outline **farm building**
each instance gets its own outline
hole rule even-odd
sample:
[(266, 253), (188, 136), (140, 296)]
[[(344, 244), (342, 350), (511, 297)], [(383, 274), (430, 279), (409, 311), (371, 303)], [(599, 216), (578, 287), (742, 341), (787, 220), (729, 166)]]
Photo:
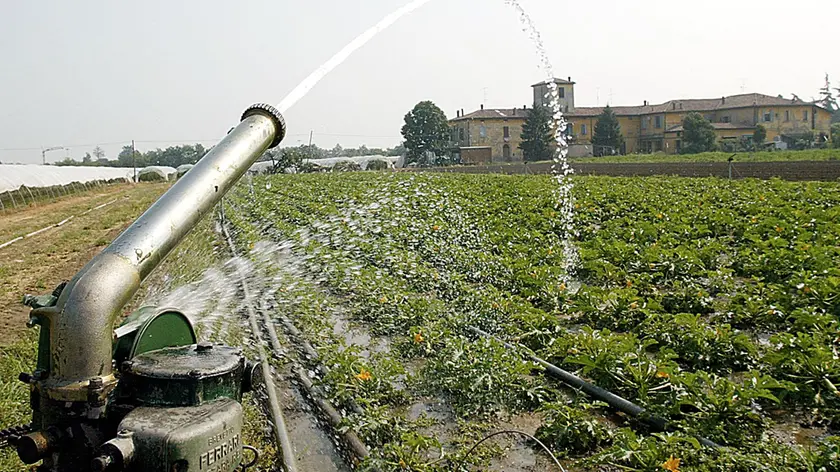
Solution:
[[(790, 143), (806, 135), (829, 136), (832, 113), (815, 103), (754, 93), (710, 99), (671, 100), (660, 104), (644, 103), (638, 106), (616, 106), (611, 108), (618, 117), (625, 143), (621, 153), (644, 153), (663, 152), (669, 154), (678, 154), (682, 147), (682, 121), (688, 113), (697, 112), (713, 123), (718, 141), (751, 138), (758, 124), (767, 129), (767, 141)], [(515, 162), (524, 159), (520, 148), (522, 127), (529, 113), (528, 108), (489, 109), (481, 105), (480, 109), (471, 113), (456, 112), (456, 117), (449, 120), (452, 141), (458, 149), (490, 148), (490, 158), (482, 157), (482, 162)], [(584, 155), (591, 151), (591, 141), (597, 119), (605, 107), (576, 107), (574, 97), (575, 82), (569, 79), (556, 79), (562, 110), (569, 123), (568, 131), (571, 155)], [(535, 104), (547, 105), (548, 81), (532, 85)], [(469, 163), (477, 163), (473, 157)]]

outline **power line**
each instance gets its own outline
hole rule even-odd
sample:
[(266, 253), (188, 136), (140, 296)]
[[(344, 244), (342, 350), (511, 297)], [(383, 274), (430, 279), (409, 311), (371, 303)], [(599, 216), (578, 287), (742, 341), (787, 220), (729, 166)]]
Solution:
[[(154, 144), (171, 144), (194, 143), (216, 143), (222, 138), (216, 138), (212, 139), (193, 139), (171, 140), (136, 140), (135, 143)], [(389, 135), (342, 134), (336, 133), (319, 133), (320, 136), (335, 137), (369, 138), (388, 139), (398, 139), (403, 136)], [(102, 142), (65, 145), (60, 147), (72, 149), (75, 148), (83, 148), (101, 146), (107, 146), (120, 145), (129, 146), (132, 140), (123, 140), (125, 141)], [(0, 152), (40, 151), (45, 147), (23, 147), (21, 148), (0, 148)], [(288, 134), (287, 137), (300, 137), (309, 136), (309, 133), (302, 133), (298, 134)]]

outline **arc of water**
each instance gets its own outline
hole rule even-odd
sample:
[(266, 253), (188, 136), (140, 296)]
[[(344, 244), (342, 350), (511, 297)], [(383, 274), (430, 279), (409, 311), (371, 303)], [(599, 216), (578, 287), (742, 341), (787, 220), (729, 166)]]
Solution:
[(402, 17), (423, 6), (431, 0), (414, 0), (386, 16), (375, 25), (357, 37), (311, 74), (294, 89), (276, 106), (282, 114), (290, 108), (304, 96), (325, 76), (348, 58), (353, 53), (368, 42), (380, 32), (386, 29)]

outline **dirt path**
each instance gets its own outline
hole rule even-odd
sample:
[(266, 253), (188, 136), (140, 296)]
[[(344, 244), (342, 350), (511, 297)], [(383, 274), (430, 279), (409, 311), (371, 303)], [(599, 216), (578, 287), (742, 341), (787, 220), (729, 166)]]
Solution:
[[(167, 188), (167, 184), (141, 184), (137, 185), (114, 185), (79, 195), (0, 216), (0, 244), (19, 236), (24, 235), (59, 222), (72, 215), (78, 215), (60, 227), (47, 230), (32, 237), (17, 242), (0, 250), (0, 345), (16, 340), (25, 329), (28, 309), (19, 303), (25, 293), (37, 294), (48, 293), (59, 283), (70, 278), (88, 261), (103, 248), (149, 206)], [(83, 215), (88, 210), (116, 199), (112, 204)]]

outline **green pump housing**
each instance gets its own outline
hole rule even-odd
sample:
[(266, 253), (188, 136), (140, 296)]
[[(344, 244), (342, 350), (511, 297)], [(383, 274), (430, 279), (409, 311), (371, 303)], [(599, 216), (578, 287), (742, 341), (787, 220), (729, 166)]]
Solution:
[(183, 312), (170, 308), (142, 307), (116, 326), (144, 280), (222, 198), (265, 151), (278, 145), (285, 135), (285, 122), (279, 111), (268, 104), (255, 104), (248, 108), (234, 128), (127, 229), (82, 268), (72, 279), (59, 286), (52, 294), (24, 299), (31, 308), (29, 327), (40, 326), (38, 357), (34, 372), (20, 374), (19, 379), (29, 385), (33, 423), (0, 432), (0, 447), (13, 443), (21, 460), (28, 465), (38, 463), (37, 472), (113, 471), (132, 472), (175, 472), (194, 471), (231, 472), (251, 466), (241, 464), (243, 447), (241, 435), (243, 421), (242, 394), (252, 388), (253, 367), (238, 348), (197, 342), (194, 329)]

